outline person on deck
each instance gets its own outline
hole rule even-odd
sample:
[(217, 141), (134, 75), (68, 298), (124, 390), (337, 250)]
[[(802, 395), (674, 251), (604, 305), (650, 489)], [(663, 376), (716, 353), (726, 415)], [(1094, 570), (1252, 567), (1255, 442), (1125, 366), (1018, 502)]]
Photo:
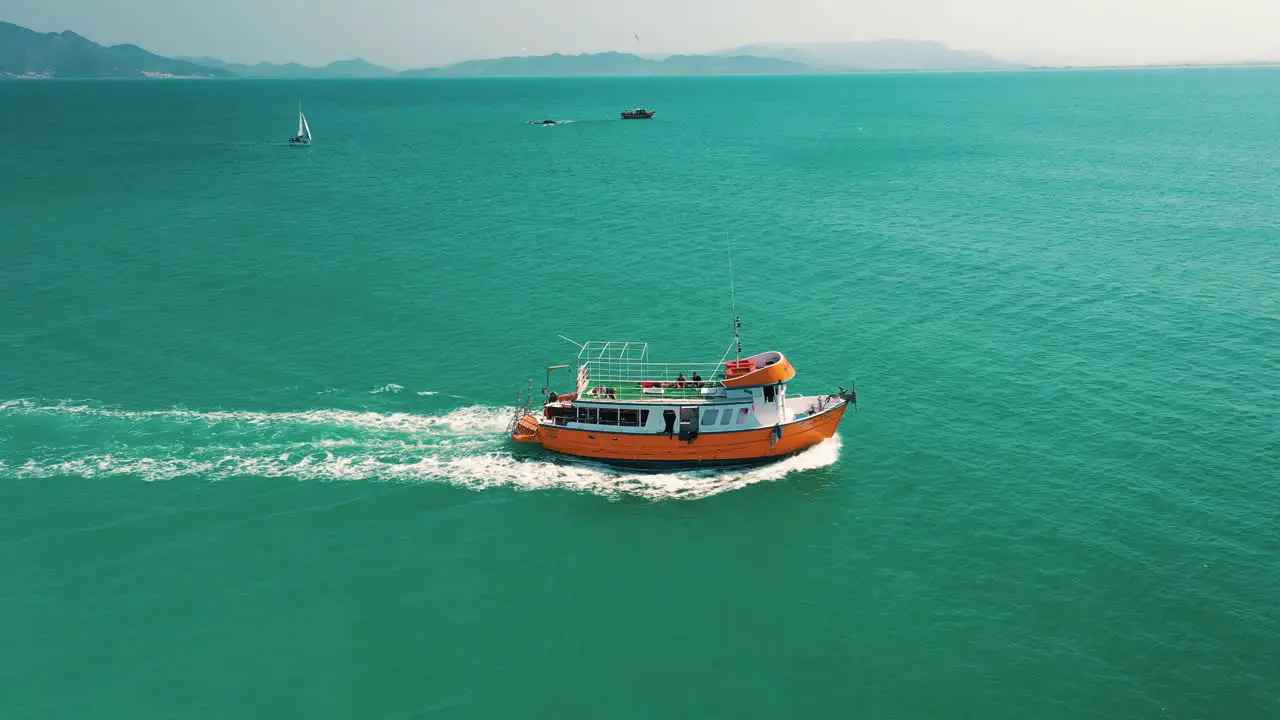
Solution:
[(702, 387), (703, 379), (697, 371), (694, 371), (691, 377), (693, 387), (698, 388)]
[(686, 378), (683, 372), (680, 372), (677, 378), (676, 384), (677, 388), (685, 388), (687, 384)]

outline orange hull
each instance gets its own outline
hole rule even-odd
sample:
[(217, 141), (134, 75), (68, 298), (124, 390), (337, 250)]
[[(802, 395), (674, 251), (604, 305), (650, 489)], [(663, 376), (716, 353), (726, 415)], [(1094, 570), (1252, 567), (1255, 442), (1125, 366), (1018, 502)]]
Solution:
[[(538, 425), (536, 432), (518, 434), (515, 439), (527, 442), (540, 442), (545, 449), (569, 455), (621, 463), (664, 464), (668, 463), (683, 464), (746, 462), (778, 458), (796, 453), (833, 436), (848, 406), (844, 404), (827, 412), (782, 426), (782, 436), (778, 438), (774, 427), (740, 431), (702, 433), (691, 441), (682, 441), (676, 436), (645, 434), (614, 433), (544, 425)], [(521, 420), (522, 431), (527, 421), (537, 421), (532, 415)]]

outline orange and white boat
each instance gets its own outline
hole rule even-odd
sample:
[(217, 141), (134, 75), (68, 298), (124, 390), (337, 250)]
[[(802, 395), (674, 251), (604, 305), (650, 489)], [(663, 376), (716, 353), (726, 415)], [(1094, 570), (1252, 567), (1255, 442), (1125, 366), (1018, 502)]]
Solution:
[(548, 368), (540, 412), (530, 412), (534, 394), (530, 392), (513, 417), (508, 430), (515, 442), (538, 444), (557, 453), (632, 467), (673, 467), (735, 465), (766, 462), (794, 454), (832, 437), (849, 406), (857, 401), (853, 390), (821, 395), (790, 395), (788, 389), (797, 372), (782, 352), (771, 351), (733, 360), (704, 364), (650, 363), (646, 342), (591, 341), (580, 346), (574, 391), (559, 395), (550, 389), (553, 371), (573, 367), (564, 364)]

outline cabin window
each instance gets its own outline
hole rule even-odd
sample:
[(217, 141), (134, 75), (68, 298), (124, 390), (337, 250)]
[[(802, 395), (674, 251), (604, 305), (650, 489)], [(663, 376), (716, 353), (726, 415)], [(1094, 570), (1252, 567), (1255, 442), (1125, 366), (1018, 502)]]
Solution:
[(586, 422), (590, 424), (598, 424), (597, 408), (592, 407), (587, 409), (587, 418)]
[(747, 408), (742, 408), (737, 412), (736, 424), (741, 425), (745, 424), (749, 411)]
[(649, 413), (649, 410), (645, 409), (639, 410), (640, 416), (639, 426), (647, 426)]
[(715, 425), (717, 421), (719, 412), (717, 409), (712, 409), (704, 411), (702, 419), (702, 424), (706, 426)]
[(603, 425), (618, 425), (619, 421), (619, 411), (615, 408), (601, 408), (599, 411), (599, 423)]
[(577, 422), (582, 423), (587, 423), (587, 407), (578, 407), (576, 410), (576, 418)]
[(776, 390), (775, 386), (766, 386), (763, 388), (764, 396), (764, 402), (769, 403), (774, 402), (776, 395)]
[(619, 412), (619, 422), (620, 426), (635, 427), (639, 425), (639, 411), (632, 409), (621, 409)]

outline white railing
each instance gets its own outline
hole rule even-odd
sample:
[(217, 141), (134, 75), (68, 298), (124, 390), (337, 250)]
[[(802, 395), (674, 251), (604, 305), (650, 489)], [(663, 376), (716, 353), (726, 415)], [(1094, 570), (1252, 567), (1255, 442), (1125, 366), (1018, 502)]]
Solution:
[(595, 361), (642, 362), (647, 361), (647, 343), (639, 341), (589, 341), (584, 344), (580, 344), (578, 358), (580, 362)]
[(662, 389), (691, 390), (722, 387), (728, 351), (719, 363), (657, 363), (648, 361), (648, 343), (637, 341), (590, 341), (583, 344), (565, 338), (579, 347), (576, 387), (579, 394), (585, 396), (589, 389), (623, 385), (645, 388), (646, 392)]
[[(622, 364), (605, 361), (589, 361), (582, 367), (586, 367), (585, 380), (588, 386), (613, 383), (702, 383), (706, 386), (719, 386), (724, 378), (724, 365), (720, 363), (653, 363), (647, 362)], [(584, 379), (580, 372), (580, 380)]]

